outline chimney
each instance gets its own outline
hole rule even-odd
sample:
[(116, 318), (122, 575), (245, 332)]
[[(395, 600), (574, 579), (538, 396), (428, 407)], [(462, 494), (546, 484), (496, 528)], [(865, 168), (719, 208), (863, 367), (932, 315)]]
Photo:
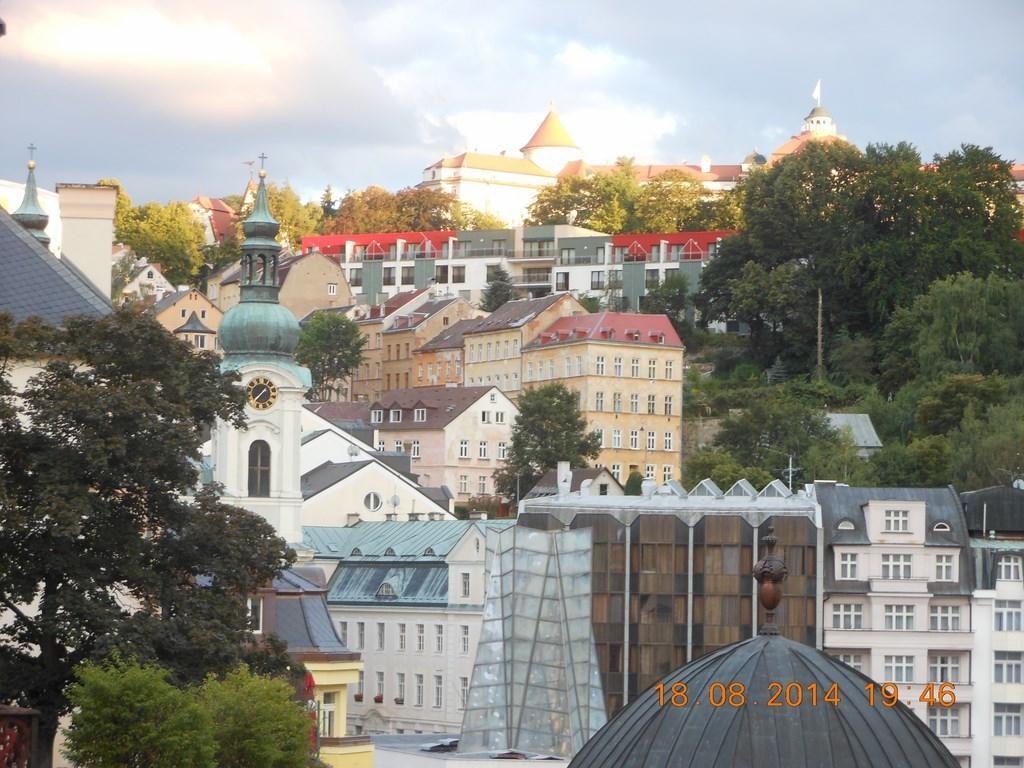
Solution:
[(444, 518), (443, 517), (442, 513), (434, 511), (428, 513), (428, 519), (432, 521), (438, 521)]
[(360, 522), (360, 513), (348, 513), (346, 525), (348, 526), (352, 526)]
[(480, 510), (473, 509), (469, 512), (468, 517), (471, 520), (487, 520), (487, 513)]
[(556, 476), (556, 480), (559, 496), (565, 496), (570, 493), (572, 478), (572, 472), (570, 468), (570, 462), (566, 461), (561, 461), (557, 463)]
[(390, 512), (385, 514), (386, 521), (392, 522), (397, 521), (397, 513), (394, 512)]
[(109, 297), (111, 290), (111, 271), (110, 258), (114, 235), (113, 223), (117, 189), (113, 187), (88, 184), (57, 184), (61, 215), (62, 231), (62, 255), (66, 258), (92, 282), (103, 295)]
[(408, 512), (408, 521), (412, 522), (420, 520), (420, 513), (414, 512)]

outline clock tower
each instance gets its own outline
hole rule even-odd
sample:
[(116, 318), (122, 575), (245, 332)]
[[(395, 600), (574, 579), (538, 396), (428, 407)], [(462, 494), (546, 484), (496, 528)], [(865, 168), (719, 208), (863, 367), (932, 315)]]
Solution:
[(293, 314), (278, 303), (278, 269), (281, 246), (275, 239), (280, 227), (269, 211), (265, 182), (266, 172), (262, 167), (252, 212), (242, 224), (245, 238), (241, 246), (240, 301), (225, 314), (218, 332), (224, 355), (221, 369), (238, 371), (245, 394), (247, 427), (240, 429), (219, 420), (212, 434), (213, 479), (223, 486), (222, 500), (247, 509), (264, 517), (290, 545), (302, 542), (300, 467), (301, 415), (305, 395), (311, 386), (310, 371), (294, 362), (293, 353), (298, 341), (300, 328)]

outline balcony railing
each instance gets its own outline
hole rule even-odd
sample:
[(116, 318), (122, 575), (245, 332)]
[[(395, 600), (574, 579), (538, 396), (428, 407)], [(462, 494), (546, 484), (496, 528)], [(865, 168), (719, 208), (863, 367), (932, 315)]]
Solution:
[(584, 255), (565, 256), (559, 255), (556, 263), (561, 266), (586, 265), (602, 265), (606, 263), (605, 255), (596, 254), (588, 254)]
[(529, 272), (518, 275), (513, 275), (511, 281), (514, 286), (523, 286), (550, 285), (552, 274), (550, 270), (545, 272)]

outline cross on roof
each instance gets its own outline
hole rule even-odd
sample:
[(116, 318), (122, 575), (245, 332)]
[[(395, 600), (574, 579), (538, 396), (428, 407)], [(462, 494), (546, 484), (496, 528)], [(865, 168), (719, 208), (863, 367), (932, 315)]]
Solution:
[(260, 161), (261, 169), (265, 168), (264, 167), (264, 162), (268, 157), (264, 152), (257, 156)]
[(35, 143), (30, 143), (27, 148), (30, 154), (30, 160), (34, 159), (34, 152), (35, 152), (37, 148), (34, 144)]

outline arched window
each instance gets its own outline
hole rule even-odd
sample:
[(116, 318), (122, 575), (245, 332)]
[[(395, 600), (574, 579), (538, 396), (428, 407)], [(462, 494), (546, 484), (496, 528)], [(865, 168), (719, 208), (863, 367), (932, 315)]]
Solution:
[(839, 522), (837, 526), (837, 530), (854, 530), (855, 526), (853, 522), (848, 519), (844, 519)]
[(248, 459), (248, 496), (253, 497), (270, 497), (270, 460), (271, 456), (270, 447), (265, 441), (257, 440), (250, 445)]
[(938, 522), (933, 526), (933, 531), (938, 532), (947, 532), (951, 531), (949, 524), (944, 522)]
[(395, 552), (393, 548), (389, 547), (385, 550), (384, 555), (387, 556), (395, 556)]
[(436, 556), (435, 551), (431, 548), (433, 547), (427, 547), (423, 554), (425, 555), (423, 556)]
[(379, 598), (396, 598), (397, 594), (393, 586), (388, 582), (383, 582), (378, 589), (376, 595)]

